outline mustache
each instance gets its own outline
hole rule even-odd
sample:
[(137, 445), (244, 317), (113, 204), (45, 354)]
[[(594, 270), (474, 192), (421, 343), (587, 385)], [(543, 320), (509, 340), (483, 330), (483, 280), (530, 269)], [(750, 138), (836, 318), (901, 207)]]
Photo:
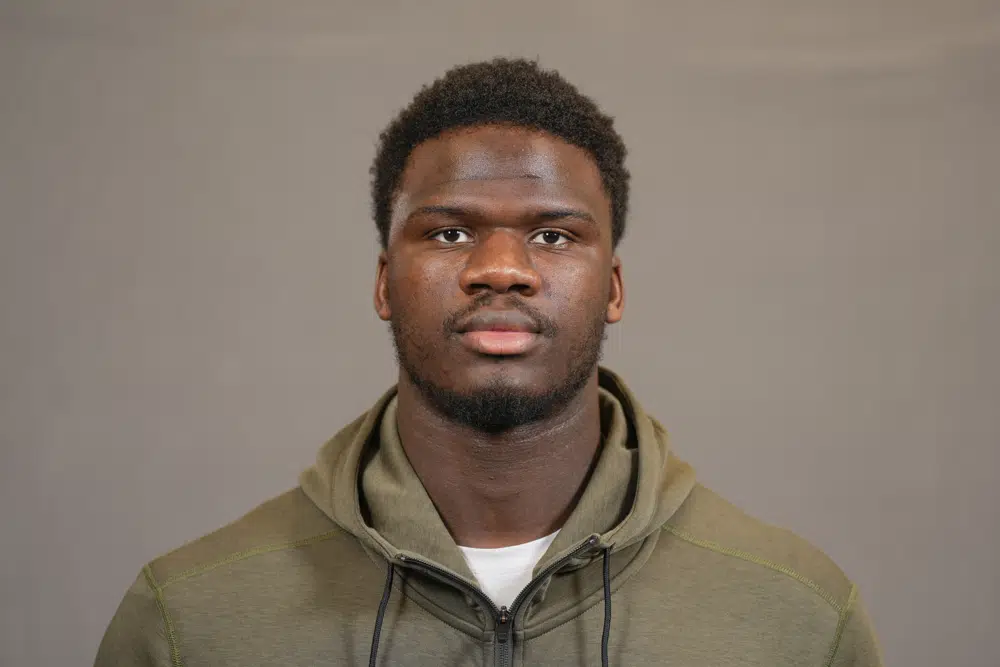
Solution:
[(462, 321), (471, 316), (481, 309), (501, 307), (505, 309), (515, 310), (530, 318), (535, 324), (540, 335), (547, 337), (554, 337), (558, 332), (558, 328), (552, 320), (520, 298), (507, 296), (501, 297), (495, 294), (486, 293), (476, 298), (466, 307), (448, 316), (444, 323), (444, 335), (450, 335), (458, 332)]

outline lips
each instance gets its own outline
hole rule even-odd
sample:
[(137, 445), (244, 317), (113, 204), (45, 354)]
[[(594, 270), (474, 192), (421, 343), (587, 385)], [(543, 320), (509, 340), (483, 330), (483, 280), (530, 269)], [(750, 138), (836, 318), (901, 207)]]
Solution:
[(518, 311), (480, 311), (462, 322), (459, 327), (463, 345), (472, 351), (491, 356), (508, 356), (525, 354), (540, 343), (541, 339), (539, 328), (531, 318)]

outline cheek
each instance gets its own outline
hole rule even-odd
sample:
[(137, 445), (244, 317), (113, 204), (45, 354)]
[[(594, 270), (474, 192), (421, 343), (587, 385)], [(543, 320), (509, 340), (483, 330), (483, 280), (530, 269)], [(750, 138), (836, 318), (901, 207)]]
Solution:
[(450, 269), (433, 264), (400, 261), (391, 267), (388, 275), (390, 302), (395, 312), (406, 314), (408, 318), (427, 319), (439, 319), (437, 314), (446, 307), (445, 298), (449, 291), (449, 284), (456, 282)]
[(599, 310), (603, 313), (605, 309), (609, 290), (610, 273), (596, 266), (581, 264), (558, 267), (550, 274), (552, 278), (547, 282), (547, 291), (550, 299), (560, 312), (575, 319), (585, 319), (591, 310)]

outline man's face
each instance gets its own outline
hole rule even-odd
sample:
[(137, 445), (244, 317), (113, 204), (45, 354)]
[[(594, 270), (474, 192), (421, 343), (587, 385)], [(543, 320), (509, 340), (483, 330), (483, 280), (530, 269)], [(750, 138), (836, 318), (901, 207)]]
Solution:
[(568, 403), (596, 373), (605, 324), (619, 321), (624, 302), (620, 264), (613, 252), (610, 203), (594, 160), (583, 150), (545, 133), (504, 126), (482, 126), (452, 131), (420, 145), (411, 153), (394, 201), (387, 251), (379, 257), (375, 301), (378, 316), (390, 322), (399, 363), (413, 384), (446, 416), (482, 430), (501, 430), (541, 419)]

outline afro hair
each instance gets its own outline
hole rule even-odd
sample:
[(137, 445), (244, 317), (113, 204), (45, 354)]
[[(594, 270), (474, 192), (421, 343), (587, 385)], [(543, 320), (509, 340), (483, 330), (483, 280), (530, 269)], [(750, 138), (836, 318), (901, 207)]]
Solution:
[(382, 248), (387, 249), (392, 202), (410, 154), (420, 144), (453, 129), (490, 124), (505, 124), (546, 132), (588, 152), (595, 161), (611, 203), (612, 243), (616, 248), (624, 233), (629, 191), (629, 173), (625, 166), (626, 147), (614, 127), (612, 117), (603, 113), (593, 101), (555, 71), (541, 69), (536, 61), (499, 58), (452, 68), (431, 84), (423, 87), (380, 135), (375, 159), (372, 168), (372, 209)]

